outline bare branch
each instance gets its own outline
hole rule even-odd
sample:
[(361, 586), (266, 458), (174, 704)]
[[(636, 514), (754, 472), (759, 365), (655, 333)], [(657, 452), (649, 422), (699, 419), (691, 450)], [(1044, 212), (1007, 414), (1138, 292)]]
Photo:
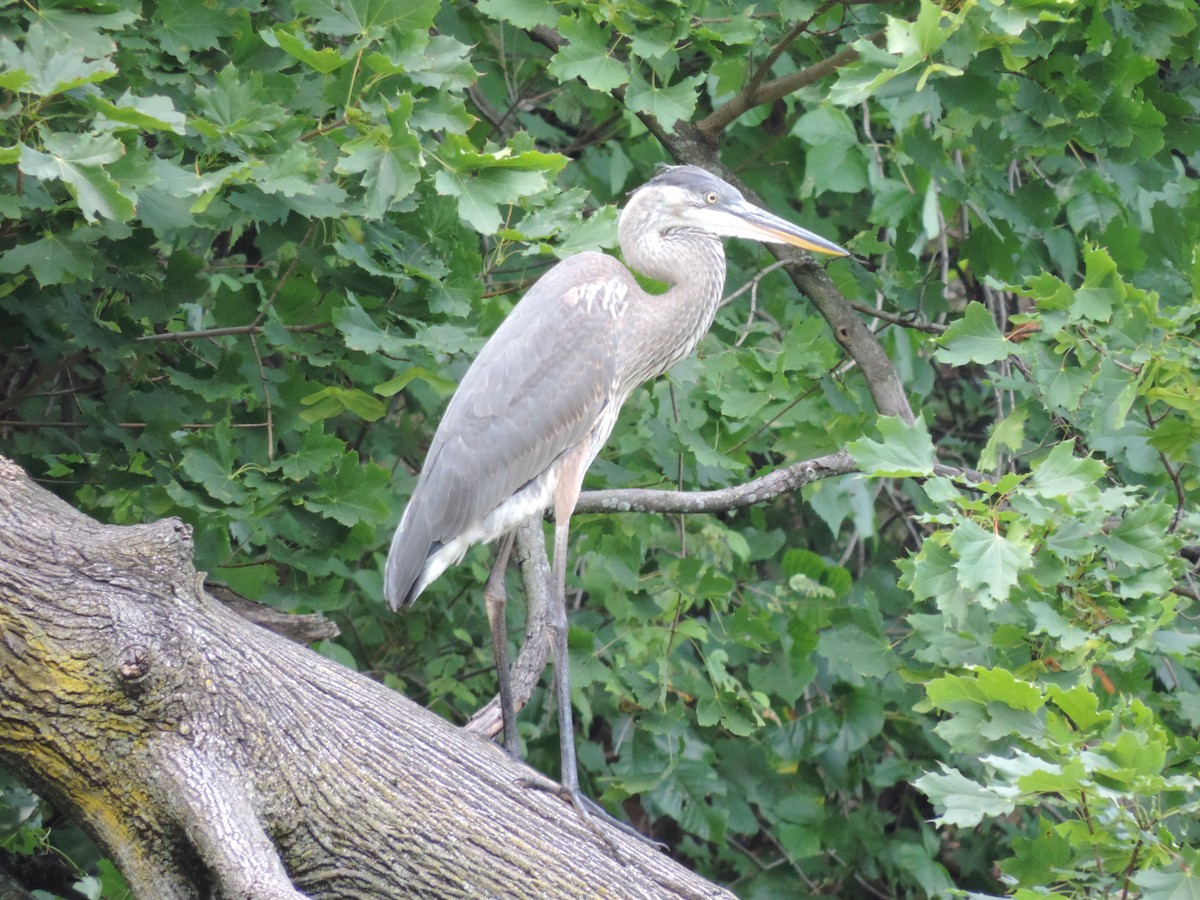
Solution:
[[(859, 51), (850, 47), (807, 68), (782, 77), (755, 88), (752, 92), (742, 91), (695, 125), (711, 145), (717, 145), (725, 128), (739, 116), (757, 106), (772, 102), (818, 81), (842, 67), (858, 60), (860, 56)], [(879, 44), (884, 38), (884, 32), (878, 32), (866, 38), (873, 43)]]
[(590, 491), (581, 494), (576, 507), (576, 513), (619, 512), (691, 513), (702, 512), (720, 512), (748, 507), (796, 490), (811, 482), (856, 471), (857, 465), (848, 452), (843, 450), (833, 454), (793, 464), (742, 484), (714, 491), (675, 491), (644, 489), (622, 489)]
[(890, 313), (879, 308), (856, 302), (851, 302), (850, 306), (859, 312), (899, 326), (931, 334), (941, 334), (945, 332), (948, 326), (936, 323), (917, 320), (913, 315)]
[[(92, 427), (93, 423), (86, 421), (32, 421), (9, 419), (2, 419), (0, 423), (0, 427), (22, 428), (35, 430), (50, 429), (80, 429)], [(181, 423), (172, 427), (185, 430), (205, 430), (220, 427), (227, 427), (238, 429), (267, 428), (267, 423)], [(139, 429), (148, 427), (150, 423), (142, 422), (114, 422), (109, 424), (125, 429)]]
[(77, 364), (90, 355), (91, 350), (82, 350), (75, 353), (55, 365), (33, 375), (23, 387), (6, 398), (0, 400), (0, 414), (4, 414), (18, 406), (31, 396), (35, 395), (42, 384), (55, 380), (61, 373), (68, 372)]
[[(206, 339), (234, 335), (256, 335), (262, 333), (264, 327), (258, 323), (248, 325), (186, 331), (155, 333), (138, 337), (138, 341), (148, 342), (171, 341), (181, 341), (199, 339)], [(280, 326), (286, 331), (293, 333), (304, 333), (324, 330), (332, 327), (332, 323), (325, 322), (302, 325)]]

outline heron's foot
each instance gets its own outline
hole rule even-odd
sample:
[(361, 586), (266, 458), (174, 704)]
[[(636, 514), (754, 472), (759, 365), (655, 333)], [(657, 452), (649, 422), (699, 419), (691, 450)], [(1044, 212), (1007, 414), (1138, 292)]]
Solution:
[(587, 797), (577, 788), (573, 790), (567, 787), (548, 780), (524, 778), (519, 781), (522, 786), (532, 789), (554, 794), (572, 805), (580, 818), (599, 838), (605, 842), (617, 857), (621, 858), (619, 850), (608, 835), (597, 826), (597, 821), (603, 822), (661, 852), (667, 852), (667, 845), (642, 833), (631, 825), (616, 818), (595, 801)]

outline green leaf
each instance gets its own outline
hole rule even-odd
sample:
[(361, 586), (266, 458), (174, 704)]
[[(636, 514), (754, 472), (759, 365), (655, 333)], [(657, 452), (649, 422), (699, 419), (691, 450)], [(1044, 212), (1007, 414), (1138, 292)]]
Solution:
[(547, 70), (560, 81), (567, 81), (578, 76), (594, 91), (609, 92), (628, 83), (630, 76), (625, 64), (616, 58), (609, 46), (610, 36), (606, 31), (585, 16), (563, 17), (559, 23), (559, 32), (569, 43), (556, 53)]
[(135, 97), (127, 89), (115, 103), (97, 95), (86, 95), (89, 105), (111, 122), (123, 124), (142, 131), (167, 131), (181, 135), (185, 133), (186, 118), (175, 107), (173, 102), (169, 97), (158, 95)]
[(425, 31), (431, 27), (439, 6), (438, 0), (296, 0), (296, 12), (316, 18), (315, 29), (323, 33), (339, 37), (362, 36), (383, 37), (389, 30), (398, 33)]
[(70, 48), (81, 53), (86, 60), (96, 60), (112, 56), (117, 48), (117, 41), (129, 34), (125, 28), (141, 20), (140, 9), (136, 4), (120, 0), (116, 2), (89, 4), (38, 4), (37, 23), (53, 36), (57, 46)]
[[(427, 86), (441, 92), (461, 92), (476, 82), (478, 76), (473, 67), (470, 57), (471, 48), (448, 36), (436, 34), (428, 37), (426, 45), (414, 59), (404, 59), (403, 70), (414, 83)], [(372, 67), (379, 62), (379, 54), (373, 54), (365, 60)]]
[(345, 412), (351, 412), (366, 421), (377, 421), (387, 412), (381, 401), (363, 391), (353, 388), (330, 386), (305, 396), (300, 400), (308, 409), (300, 413), (302, 419), (309, 422), (315, 422), (335, 416)]
[(494, 19), (507, 22), (521, 29), (530, 29), (540, 26), (553, 27), (558, 23), (560, 15), (551, 0), (478, 0), (477, 7), (484, 14)]
[(778, 830), (778, 836), (781, 846), (791, 860), (797, 861), (816, 856), (821, 852), (821, 837), (819, 831), (811, 827), (785, 823)]
[(321, 74), (330, 74), (351, 60), (332, 48), (315, 49), (306, 34), (294, 34), (283, 27), (260, 31), (259, 35), (268, 46), (277, 47)]
[(837, 193), (857, 193), (867, 188), (868, 182), (867, 162), (857, 145), (842, 145), (834, 143), (819, 143), (806, 152), (804, 190), (805, 194), (815, 196), (828, 192)]
[(1072, 310), (1073, 316), (1090, 320), (1106, 322), (1110, 320), (1115, 305), (1124, 300), (1125, 292), (1123, 283), (1117, 272), (1116, 264), (1108, 252), (1091, 244), (1085, 244), (1083, 250), (1085, 273), (1083, 284), (1075, 292)]
[(277, 194), (287, 197), (294, 197), (314, 194), (318, 189), (317, 182), (323, 167), (322, 162), (313, 155), (310, 147), (303, 143), (296, 143), (286, 148), (283, 152), (265, 159), (251, 168), (253, 183), (265, 194)]
[(1014, 856), (999, 862), (999, 868), (1007, 876), (1022, 880), (1022, 883), (1048, 883), (1054, 881), (1057, 873), (1065, 870), (1072, 857), (1070, 842), (1059, 835), (1050, 821), (1042, 818), (1037, 824), (1036, 836), (1032, 838), (1021, 836), (1014, 837), (1012, 844)]
[(1014, 345), (1007, 341), (998, 329), (992, 316), (985, 306), (972, 300), (967, 306), (962, 317), (953, 322), (939, 340), (939, 348), (935, 354), (937, 360), (952, 365), (964, 365), (971, 363), (985, 365), (1005, 359), (1015, 350)]
[(1007, 599), (1012, 589), (1017, 583), (1021, 573), (1031, 568), (1033, 561), (1029, 548), (1006, 537), (995, 531), (986, 531), (973, 521), (968, 520), (961, 523), (950, 535), (949, 544), (958, 557), (954, 565), (960, 583), (967, 592), (972, 593), (988, 608)]
[(280, 460), (281, 473), (291, 481), (299, 481), (313, 475), (326, 472), (335, 465), (346, 451), (344, 443), (335, 436), (326, 434), (316, 429), (311, 429), (305, 433), (301, 443), (295, 452), (289, 453)]
[(1092, 487), (1107, 472), (1107, 466), (1099, 460), (1090, 457), (1081, 459), (1074, 456), (1074, 441), (1063, 441), (1056, 445), (1049, 454), (1032, 464), (1032, 475), (1025, 488), (1034, 495), (1051, 498), (1058, 497), (1069, 497)]
[(414, 108), (410, 124), (413, 129), (423, 132), (447, 132), (460, 135), (465, 133), (477, 119), (468, 112), (460, 96), (453, 93), (442, 93), (432, 97), (423, 97), (421, 103)]
[(276, 148), (276, 131), (287, 121), (284, 112), (269, 96), (260, 73), (252, 72), (245, 76), (235, 66), (227, 65), (218, 73), (211, 87), (203, 85), (196, 87), (195, 96), (205, 117), (191, 120), (191, 125), (209, 139), (226, 139), (230, 149), (241, 154), (261, 148)]
[(549, 177), (558, 172), (566, 162), (565, 157), (527, 149), (517, 140), (508, 148), (491, 152), (476, 152), (465, 138), (450, 134), (438, 158), (446, 167), (435, 176), (434, 184), (439, 192), (456, 198), (461, 218), (481, 233), (490, 234), (498, 230), (504, 219), (500, 211), (500, 205), (517, 204), (525, 196), (544, 190), (549, 185)]
[(952, 625), (957, 625), (966, 620), (970, 612), (972, 595), (961, 585), (955, 569), (956, 560), (951, 552), (938, 542), (927, 539), (916, 556), (911, 558), (911, 569), (906, 586), (917, 600), (933, 599), (946, 615)]
[(857, 132), (847, 113), (828, 104), (804, 113), (792, 130), (808, 147), (805, 158), (804, 194), (817, 196), (825, 192), (855, 193), (866, 188), (868, 182), (866, 160), (859, 146)]
[(398, 376), (375, 386), (375, 392), (381, 396), (388, 397), (392, 396), (406, 388), (414, 380), (419, 380), (428, 384), (442, 396), (450, 396), (458, 385), (454, 381), (431, 372), (423, 367), (414, 366), (408, 368)]
[(197, 446), (186, 449), (182, 455), (180, 465), (181, 471), (190, 479), (202, 485), (210, 496), (227, 504), (240, 504), (248, 498), (249, 494), (236, 473), (232, 472), (228, 461), (217, 458), (203, 448)]
[(162, 25), (151, 35), (158, 45), (182, 63), (187, 63), (193, 54), (219, 47), (222, 39), (232, 34), (237, 26), (236, 8), (222, 4), (211, 4), (186, 0), (159, 0), (155, 18)]
[(76, 239), (80, 236), (77, 232), (65, 237), (52, 235), (9, 249), (0, 256), (0, 274), (14, 274), (28, 267), (41, 287), (85, 281), (92, 279), (94, 254)]
[(873, 41), (864, 38), (856, 41), (851, 45), (859, 56), (859, 60), (839, 69), (838, 78), (829, 93), (830, 101), (844, 107), (856, 106), (883, 89), (887, 83), (920, 63), (920, 57), (914, 54), (905, 60), (877, 46)]
[(1151, 568), (1165, 564), (1169, 554), (1166, 537), (1171, 515), (1170, 508), (1158, 503), (1149, 503), (1127, 511), (1118, 524), (1105, 534), (1098, 537), (1097, 541), (1114, 560), (1136, 568)]
[(626, 108), (633, 113), (644, 113), (653, 116), (663, 128), (672, 129), (677, 121), (691, 118), (696, 108), (699, 90), (705, 79), (703, 74), (682, 78), (669, 87), (649, 83), (641, 74), (639, 70), (634, 68), (625, 99)]
[(933, 679), (926, 684), (927, 696), (936, 707), (951, 712), (963, 712), (969, 706), (985, 706), (994, 702), (1001, 703), (1013, 709), (1029, 712), (1039, 710), (1045, 703), (1042, 692), (1038, 687), (1018, 678), (1005, 669), (972, 667), (967, 675), (949, 675)]
[(1091, 379), (1091, 372), (1065, 361), (1055, 369), (1039, 369), (1037, 379), (1039, 386), (1043, 388), (1045, 395), (1045, 403), (1051, 410), (1072, 413), (1079, 409), (1081, 399)]
[(214, 573), (215, 579), (243, 597), (256, 598), (263, 596), (268, 589), (279, 584), (279, 570), (272, 564), (263, 564), (259, 565), (245, 565), (220, 568)]
[(11, 90), (26, 92), (43, 97), (50, 97), (67, 92), (86, 84), (99, 83), (115, 76), (118, 71), (110, 59), (86, 59), (82, 50), (69, 44), (66, 36), (49, 32), (40, 22), (35, 22), (26, 30), (24, 47), (19, 47), (6, 37), (0, 37), (0, 84)]
[(377, 465), (360, 465), (356, 453), (350, 452), (342, 457), (333, 476), (321, 479), (321, 486), (326, 492), (322, 495), (311, 496), (305, 503), (306, 507), (347, 527), (351, 527), (361, 523), (374, 526), (386, 521), (390, 513), (387, 505), (383, 500), (388, 488), (388, 472)]
[(344, 306), (335, 310), (332, 316), (332, 322), (342, 335), (346, 348), (368, 354), (382, 353), (395, 356), (403, 354), (413, 345), (410, 339), (390, 334), (382, 330), (360, 305), (354, 295), (349, 295)]
[(1046, 762), (1038, 758), (1017, 752), (1016, 756), (1022, 761), (1019, 767), (1000, 767), (1000, 760), (995, 757), (983, 757), (982, 761), (998, 768), (1025, 794), (1074, 795), (1081, 789), (1092, 786), (1092, 780), (1082, 761), (1077, 758), (1067, 761), (1065, 765)]
[(910, 426), (898, 417), (880, 416), (877, 423), (883, 441), (879, 442), (865, 438), (850, 443), (847, 448), (865, 474), (882, 477), (918, 477), (932, 474), (936, 456), (931, 438), (921, 416)]
[(954, 825), (967, 828), (977, 825), (986, 817), (996, 817), (1008, 815), (1015, 810), (1015, 798), (1020, 794), (1016, 788), (996, 785), (986, 786), (968, 779), (959, 771), (940, 762), (941, 773), (928, 773), (913, 781), (913, 785), (927, 795), (941, 813), (934, 821), (940, 825)]
[(1086, 731), (1093, 728), (1096, 724), (1104, 722), (1111, 718), (1111, 714), (1099, 712), (1099, 697), (1083, 685), (1077, 685), (1069, 689), (1064, 689), (1057, 685), (1048, 685), (1047, 692), (1049, 699), (1067, 716), (1078, 729)]
[(920, 9), (914, 22), (910, 24), (896, 19), (890, 19), (888, 33), (888, 49), (900, 55), (914, 54), (926, 58), (936, 51), (953, 33), (957, 18), (947, 13), (937, 4), (929, 0), (920, 0)]
[(342, 174), (362, 174), (362, 186), (366, 195), (366, 217), (379, 219), (398, 202), (410, 196), (420, 182), (420, 171), (423, 161), (421, 147), (418, 139), (409, 126), (413, 108), (413, 96), (403, 93), (396, 100), (396, 107), (388, 114), (386, 126), (380, 126), (367, 130), (361, 137), (350, 140), (342, 146), (342, 156), (334, 169)]
[(124, 154), (124, 146), (112, 135), (76, 135), (42, 132), (43, 142), (47, 153), (22, 145), (19, 167), (24, 174), (43, 180), (61, 180), (75, 199), (81, 211), (90, 223), (101, 217), (125, 223), (134, 217), (135, 202), (103, 168), (103, 164), (114, 162)]
[(1011, 452), (1019, 451), (1024, 444), (1025, 434), (1025, 426), (1030, 412), (1024, 408), (1016, 408), (1012, 413), (993, 424), (988, 440), (980, 454), (978, 466), (981, 470), (988, 471), (998, 468), (1000, 448)]
[(895, 669), (896, 660), (890, 643), (882, 637), (868, 633), (856, 624), (844, 624), (825, 629), (821, 632), (818, 645), (818, 652), (829, 661), (832, 672), (843, 677), (883, 678)]
[[(1069, 621), (1049, 603), (1035, 601), (1028, 604), (1028, 609), (1031, 619), (1030, 630), (1031, 634), (1044, 634), (1053, 638), (1059, 651), (1066, 653), (1072, 653), (1086, 646), (1091, 637), (1090, 633)], [(1056, 540), (1048, 539), (1046, 545), (1067, 558), (1073, 558)], [(1094, 547), (1090, 543), (1082, 542), (1086, 545), (1081, 548), (1070, 547), (1078, 556), (1083, 556)]]
[(1142, 889), (1141, 900), (1200, 900), (1200, 875), (1176, 864), (1166, 868), (1141, 871), (1132, 877), (1132, 881)]

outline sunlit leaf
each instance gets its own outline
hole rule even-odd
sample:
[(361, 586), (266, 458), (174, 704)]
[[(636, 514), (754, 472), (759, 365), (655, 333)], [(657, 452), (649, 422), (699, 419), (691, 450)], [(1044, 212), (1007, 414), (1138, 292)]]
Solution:
[(994, 531), (986, 531), (973, 521), (964, 521), (950, 535), (949, 542), (958, 557), (955, 567), (962, 587), (988, 606), (1006, 600), (1022, 573), (1032, 565), (1033, 559), (1029, 548)]
[(882, 442), (864, 438), (851, 443), (848, 448), (863, 471), (871, 475), (889, 477), (918, 476), (932, 474), (935, 457), (933, 445), (923, 420), (919, 418), (914, 424), (908, 425), (897, 417), (882, 416), (877, 420)]
[(962, 317), (953, 322), (940, 339), (940, 346), (936, 355), (940, 361), (953, 365), (964, 365), (969, 363), (990, 364), (1007, 358), (1015, 349), (1014, 345), (1005, 339), (998, 329), (992, 316), (982, 304), (973, 301), (967, 305)]

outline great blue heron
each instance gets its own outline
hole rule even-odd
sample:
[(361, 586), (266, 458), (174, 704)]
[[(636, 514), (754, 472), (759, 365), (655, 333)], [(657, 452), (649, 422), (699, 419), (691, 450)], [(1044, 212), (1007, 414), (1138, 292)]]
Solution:
[[(631, 272), (616, 259), (591, 251), (558, 262), (528, 291), (482, 349), (453, 396), (437, 430), (411, 498), (394, 535), (386, 565), (386, 597), (393, 609), (408, 605), (449, 566), (458, 563), (471, 545), (505, 536), (529, 518), (554, 508), (553, 591), (550, 633), (559, 721), (563, 792), (586, 820), (578, 782), (570, 704), (565, 597), (568, 523), (586, 471), (609, 436), (623, 404), (634, 389), (689, 355), (711, 326), (721, 298), (726, 269), (721, 236), (791, 244), (822, 254), (849, 255), (844, 248), (748, 203), (735, 188), (701, 168), (682, 166), (667, 168), (632, 194), (619, 220), (619, 243), (629, 267), (669, 287), (657, 296), (642, 289)], [(517, 746), (511, 698), (508, 693), (504, 627), (488, 599), (501, 693), (506, 746), (513, 752)], [(501, 579), (509, 545), (506, 540), (496, 567)]]

